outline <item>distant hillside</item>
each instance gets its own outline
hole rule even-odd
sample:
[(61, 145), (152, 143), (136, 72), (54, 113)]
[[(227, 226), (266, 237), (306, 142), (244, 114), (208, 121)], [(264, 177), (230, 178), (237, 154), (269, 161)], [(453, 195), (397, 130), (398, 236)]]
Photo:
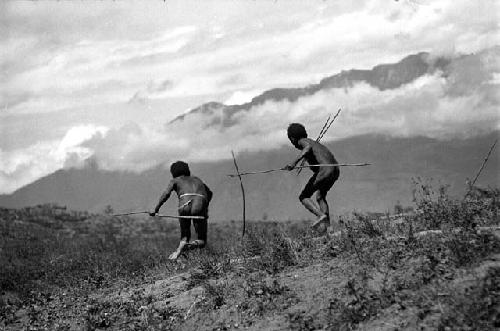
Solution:
[[(411, 205), (412, 195), (411, 178), (418, 176), (435, 179), (451, 185), (451, 192), (463, 195), (465, 180), (475, 175), (494, 139), (499, 137), (499, 131), (491, 134), (464, 140), (442, 141), (426, 138), (393, 138), (369, 135), (355, 137), (327, 144), (340, 162), (371, 162), (373, 166), (358, 168), (341, 168), (341, 179), (334, 187), (329, 197), (333, 212), (337, 214), (354, 210), (379, 211), (391, 209), (398, 200), (404, 205)], [(9, 195), (0, 195), (0, 206), (19, 207), (54, 202), (79, 210), (102, 211), (108, 204), (118, 211), (128, 211), (152, 208), (171, 177), (166, 167), (159, 167), (140, 173), (103, 171), (91, 164), (83, 169), (60, 170), (20, 189)], [(304, 170), (299, 177), (292, 173), (279, 172), (263, 175), (245, 176), (244, 181), (247, 196), (248, 218), (291, 219), (309, 218), (297, 198), (310, 173)], [(241, 195), (238, 181), (224, 175), (234, 171), (231, 159), (219, 162), (191, 164), (192, 172), (206, 181), (215, 193), (211, 209), (212, 219), (241, 219)], [(292, 146), (285, 146), (277, 150), (258, 153), (243, 153), (237, 156), (241, 170), (258, 170), (281, 167), (293, 158), (297, 152)], [(478, 182), (480, 185), (498, 187), (500, 183), (499, 173), (500, 165), (500, 148), (496, 148)], [(176, 198), (172, 198), (162, 210), (166, 213), (175, 213)]]
[(321, 90), (333, 88), (348, 88), (359, 82), (364, 82), (380, 90), (393, 89), (408, 83), (426, 74), (435, 72), (437, 70), (445, 70), (450, 63), (450, 60), (443, 58), (431, 58), (428, 53), (424, 52), (412, 55), (406, 57), (397, 63), (377, 65), (370, 70), (359, 70), (355, 69), (344, 71), (338, 74), (322, 79), (318, 84), (314, 84), (301, 88), (276, 88), (266, 91), (252, 99), (250, 102), (240, 105), (227, 105), (217, 102), (210, 102), (193, 109), (188, 112), (173, 119), (170, 123), (174, 123), (182, 120), (187, 116), (194, 114), (202, 114), (206, 115), (223, 114), (223, 116), (214, 118), (210, 125), (219, 125), (230, 126), (233, 124), (232, 117), (235, 113), (242, 111), (246, 111), (255, 106), (263, 104), (267, 101), (277, 101), (286, 100), (293, 102), (299, 98), (305, 96), (312, 95)]

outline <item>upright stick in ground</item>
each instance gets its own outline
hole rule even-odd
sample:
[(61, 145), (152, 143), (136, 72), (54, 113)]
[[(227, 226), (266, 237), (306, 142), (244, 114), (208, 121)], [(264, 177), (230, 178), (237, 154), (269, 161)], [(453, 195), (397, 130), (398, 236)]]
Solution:
[(245, 192), (238, 166), (236, 160), (235, 156), (233, 151), (231, 151), (237, 175), (235, 176), (238, 176), (240, 183), (241, 190), (242, 194), (243, 209), (242, 218), (243, 216), (243, 221), (242, 238), (243, 238), (245, 234), (246, 222), (246, 205)]
[(464, 199), (469, 195), (478, 178), (485, 166), (492, 152), (498, 141), (498, 139), (496, 139), (492, 146), (491, 146), (489, 151), (484, 160), (481, 166), (472, 182), (470, 183), (469, 188), (467, 192), (464, 197)]

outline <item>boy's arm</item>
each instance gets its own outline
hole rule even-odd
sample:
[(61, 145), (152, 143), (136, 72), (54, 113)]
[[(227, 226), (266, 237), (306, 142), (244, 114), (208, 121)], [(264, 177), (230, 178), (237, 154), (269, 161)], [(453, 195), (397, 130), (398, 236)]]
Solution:
[(305, 157), (312, 149), (311, 145), (306, 142), (302, 143), (299, 142), (303, 147), (300, 154), (290, 163), (286, 165), (286, 166), (281, 169), (285, 170), (293, 170), (299, 161)]
[(164, 191), (159, 200), (153, 212), (150, 213), (150, 216), (153, 216), (159, 212), (159, 210), (164, 203), (168, 200), (173, 190), (174, 190), (175, 184), (174, 180), (171, 180), (168, 185), (166, 190)]

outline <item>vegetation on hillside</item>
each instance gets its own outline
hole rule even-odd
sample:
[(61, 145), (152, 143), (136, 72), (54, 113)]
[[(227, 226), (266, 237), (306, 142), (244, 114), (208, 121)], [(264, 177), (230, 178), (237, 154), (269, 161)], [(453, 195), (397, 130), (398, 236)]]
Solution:
[[(408, 328), (487, 330), (500, 328), (500, 240), (491, 227), (499, 227), (499, 189), (472, 189), (466, 198), (451, 198), (444, 187), (434, 189), (427, 183), (418, 180), (415, 184), (415, 209), (395, 218), (360, 214), (340, 218), (326, 236), (318, 236), (303, 222), (251, 222), (245, 238), (241, 241), (239, 223), (210, 224), (209, 247), (203, 250), (187, 252), (177, 263), (169, 261), (166, 254), (175, 248), (179, 236), (177, 223), (153, 218), (113, 217), (107, 214), (93, 214), (70, 211), (55, 205), (0, 210), (0, 287), (0, 327), (14, 329), (30, 326), (34, 329), (152, 329), (216, 330), (241, 328), (270, 329), (281, 327), (297, 330), (403, 329)], [(162, 284), (162, 291), (152, 291), (148, 284)]]

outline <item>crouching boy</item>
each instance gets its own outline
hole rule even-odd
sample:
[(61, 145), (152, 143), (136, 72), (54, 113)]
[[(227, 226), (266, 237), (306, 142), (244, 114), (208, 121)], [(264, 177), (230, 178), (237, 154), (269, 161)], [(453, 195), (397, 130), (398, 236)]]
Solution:
[[(173, 191), (177, 192), (179, 204), (178, 211), (179, 215), (184, 217), (179, 219), (181, 234), (181, 238), (179, 246), (168, 258), (172, 260), (177, 259), (184, 249), (203, 248), (207, 242), (207, 229), (208, 209), (213, 193), (204, 182), (197, 177), (191, 176), (188, 164), (182, 161), (177, 161), (171, 165), (170, 170), (173, 178), (168, 185), (150, 216), (155, 216), (159, 211), (161, 207), (169, 198)], [(193, 222), (194, 228), (197, 235), (197, 240), (190, 242), (191, 236), (191, 221)], [(188, 217), (193, 215), (193, 218)]]
[[(328, 191), (338, 179), (340, 174), (338, 166), (317, 166), (323, 164), (337, 164), (337, 161), (329, 149), (325, 146), (316, 141), (309, 138), (303, 125), (299, 123), (291, 123), (287, 130), (289, 141), (302, 152), (290, 163), (282, 169), (293, 170), (300, 160), (305, 159), (309, 165), (315, 166), (310, 168), (313, 173), (300, 195), (299, 199), (306, 209), (312, 213), (317, 217), (316, 221), (312, 224), (312, 228), (319, 228), (320, 224), (325, 224), (325, 229), (330, 223), (329, 207), (326, 199)], [(317, 206), (311, 198), (316, 192), (316, 198)]]

